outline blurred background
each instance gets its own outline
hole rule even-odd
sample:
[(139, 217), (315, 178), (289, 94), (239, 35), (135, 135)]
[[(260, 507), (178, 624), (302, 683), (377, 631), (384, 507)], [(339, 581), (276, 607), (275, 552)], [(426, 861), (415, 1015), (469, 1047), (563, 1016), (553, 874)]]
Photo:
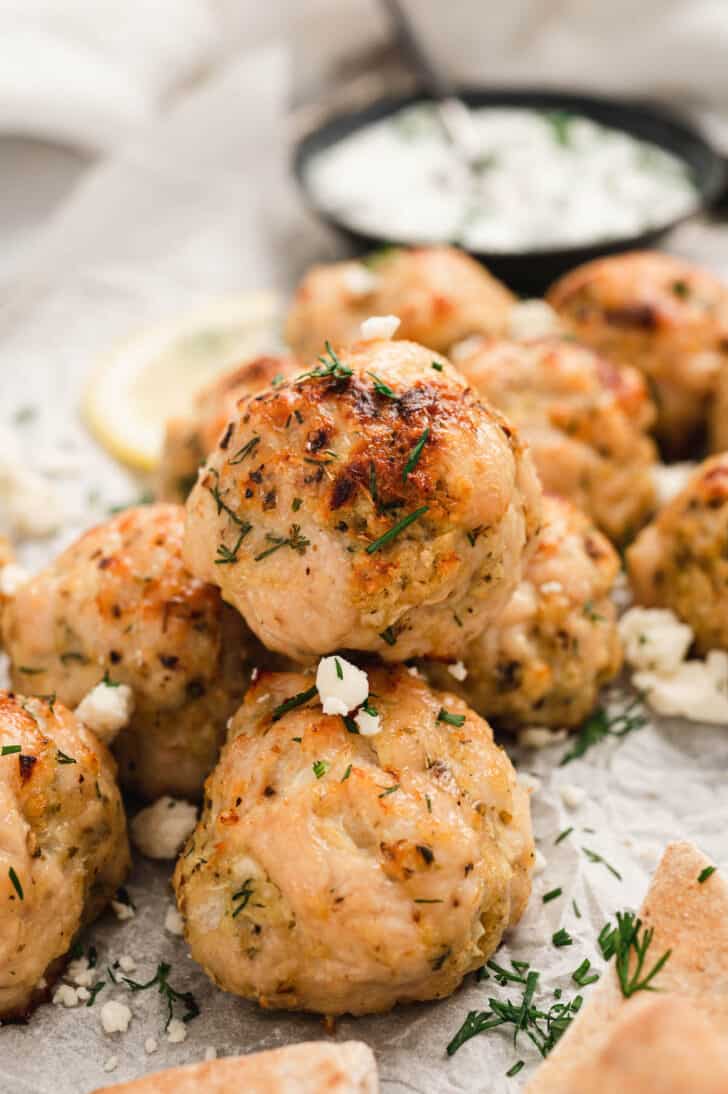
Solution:
[[(414, 74), (399, 48), (386, 7), (377, 0), (175, 0), (127, 0), (122, 6), (109, 0), (1, 0), (0, 5), (0, 173), (0, 278), (7, 280), (32, 265), (44, 230), (85, 192), (86, 215), (74, 217), (63, 241), (64, 261), (80, 260), (98, 231), (116, 234), (92, 197), (103, 167), (126, 160), (131, 219), (151, 213), (152, 193), (169, 201), (175, 173), (181, 190), (193, 174), (202, 186), (207, 172), (211, 189), (238, 176), (240, 205), (249, 215), (236, 225), (254, 254), (280, 245), (282, 233), (292, 267), (287, 283), (310, 256), (329, 245), (287, 186), (289, 141), (328, 112), (366, 103), (384, 92), (411, 89)], [(452, 82), (495, 87), (533, 85), (656, 98), (698, 118), (718, 146), (728, 150), (728, 4), (721, 0), (569, 0), (510, 0), (508, 4), (466, 0), (404, 0), (403, 4), (433, 62)], [(265, 243), (258, 237), (270, 218), (276, 220)], [(149, 204), (131, 183), (143, 190), (142, 174), (147, 176)], [(108, 193), (102, 203), (109, 218)], [(137, 239), (138, 258), (146, 252)]]

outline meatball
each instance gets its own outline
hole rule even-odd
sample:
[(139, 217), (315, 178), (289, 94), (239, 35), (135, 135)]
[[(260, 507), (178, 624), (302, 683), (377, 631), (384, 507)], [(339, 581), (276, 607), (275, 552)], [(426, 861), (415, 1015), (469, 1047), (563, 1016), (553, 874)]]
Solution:
[(310, 674), (263, 674), (234, 718), (220, 762), (207, 782), (203, 815), (176, 867), (174, 885), (192, 955), (219, 986), (270, 1008), (303, 1009), (331, 1015), (383, 1011), (400, 1002), (441, 998), (454, 990), (467, 972), (482, 965), (497, 947), (505, 929), (519, 920), (528, 898), (534, 856), (528, 800), (504, 751), (494, 744), (490, 727), (453, 695), (435, 692), (401, 666), (371, 669), (368, 677), (382, 728), (372, 737), (349, 731), (343, 717), (323, 714)]
[(478, 711), (503, 728), (514, 729), (531, 726), (577, 727), (595, 706), (600, 687), (617, 674), (621, 665), (621, 649), (616, 623), (616, 610), (609, 594), (620, 568), (618, 554), (583, 513), (563, 498), (544, 497), (544, 523), (522, 581), (500, 619), (470, 644), (463, 660), (466, 676), (459, 666), (455, 674), (465, 678), (459, 683), (445, 664), (427, 663), (426, 672), (437, 686), (451, 687)]
[(616, 366), (587, 348), (568, 340), (552, 337), (522, 342), (486, 341), (471, 354), (458, 360), (458, 367), (475, 389), (508, 417), (529, 444), (544, 490), (561, 493), (582, 508), (612, 540), (621, 542), (633, 535), (653, 511), (655, 502), (653, 472), (656, 459), (654, 444), (646, 434), (655, 414), (643, 378), (634, 368)]
[(328, 363), (262, 394), (241, 400), (232, 429), (226, 431), (189, 498), (185, 556), (192, 573), (221, 587), (223, 597), (238, 609), (265, 645), (301, 661), (342, 648), (378, 651), (388, 660), (403, 660), (415, 655), (456, 656), (505, 605), (520, 578), (522, 557), (540, 516), (540, 490), (531, 462), (516, 434), (497, 413), (484, 406), (449, 364), (412, 342), (362, 342), (339, 356), (330, 349)]
[(116, 765), (104, 745), (66, 709), (53, 699), (27, 699), (0, 691), (0, 798), (2, 802), (3, 835), (0, 856), (0, 1013), (2, 1020), (21, 1018), (44, 996), (39, 981), (54, 978), (80, 927), (97, 917), (124, 879), (130, 863), (124, 812), (115, 779)]
[(290, 355), (256, 357), (217, 377), (197, 394), (192, 414), (187, 417), (173, 418), (167, 422), (161, 462), (158, 474), (158, 497), (163, 501), (184, 502), (196, 480), (198, 469), (217, 442), (235, 409), (237, 402), (243, 395), (256, 393), (301, 370), (301, 365)]
[(4, 646), (12, 661), (12, 683), (17, 689), (55, 695), (68, 706), (75, 706), (103, 678), (129, 685), (134, 691), (135, 713), (114, 743), (123, 784), (147, 799), (165, 794), (196, 798), (224, 740), (226, 720), (239, 705), (249, 678), (248, 662), (260, 649), (237, 615), (223, 604), (217, 591), (192, 576), (181, 561), (185, 511), (181, 506), (157, 505), (128, 510), (83, 535), (50, 565), (18, 590), (3, 614)]
[(445, 352), (455, 343), (472, 334), (501, 334), (507, 330), (511, 308), (516, 301), (512, 293), (471, 257), (453, 247), (442, 246), (411, 249), (389, 249), (376, 253), (364, 261), (349, 261), (313, 267), (305, 276), (296, 291), (286, 324), (285, 336), (294, 351), (305, 359), (312, 359), (322, 352), (326, 340), (338, 345), (356, 341), (362, 321), (373, 315), (395, 314), (400, 320), (397, 338), (419, 342), (436, 351)]
[(641, 533), (627, 552), (627, 566), (635, 598), (640, 605), (669, 608), (693, 629), (698, 650), (703, 653), (715, 648), (728, 649), (728, 556), (726, 550), (728, 539), (728, 452), (703, 461), (682, 490)]
[(552, 287), (547, 298), (580, 340), (611, 357), (616, 363), (637, 366), (648, 378), (657, 407), (657, 435), (667, 454), (683, 454), (705, 427), (710, 395), (718, 372), (728, 365), (728, 289), (713, 275), (672, 256), (653, 252), (634, 252), (593, 261), (569, 273)]

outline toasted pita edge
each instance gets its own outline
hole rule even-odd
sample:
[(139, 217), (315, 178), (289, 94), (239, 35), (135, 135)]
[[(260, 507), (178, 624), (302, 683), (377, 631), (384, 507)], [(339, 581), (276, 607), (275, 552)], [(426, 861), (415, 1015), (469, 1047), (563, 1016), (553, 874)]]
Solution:
[[(668, 845), (654, 875), (639, 913), (645, 924), (655, 930), (648, 956), (655, 960), (668, 948), (672, 954), (654, 984), (660, 991), (682, 997), (698, 1012), (713, 1022), (718, 1033), (728, 1038), (728, 993), (720, 992), (719, 985), (728, 982), (728, 886), (718, 871), (701, 884), (698, 879), (703, 869), (711, 864), (709, 859), (689, 842), (676, 842)], [(639, 993), (627, 1000), (622, 995), (612, 962), (575, 1020), (526, 1087), (527, 1094), (569, 1094), (580, 1070), (588, 1066), (606, 1045), (615, 1022), (639, 1000)]]
[(158, 1072), (127, 1083), (98, 1089), (92, 1094), (239, 1094), (243, 1089), (249, 1094), (277, 1094), (295, 1089), (299, 1094), (378, 1094), (379, 1088), (376, 1061), (370, 1048), (362, 1042), (350, 1041), (336, 1044), (321, 1042), (305, 1042), (239, 1057), (228, 1057)]

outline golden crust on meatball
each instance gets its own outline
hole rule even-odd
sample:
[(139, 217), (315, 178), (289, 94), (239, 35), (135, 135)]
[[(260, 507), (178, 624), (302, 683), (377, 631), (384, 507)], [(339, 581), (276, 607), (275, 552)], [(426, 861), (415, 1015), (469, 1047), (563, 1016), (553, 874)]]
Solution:
[(449, 686), (483, 715), (504, 728), (515, 729), (531, 726), (577, 727), (596, 705), (599, 689), (617, 674), (621, 665), (621, 648), (616, 623), (616, 609), (609, 595), (620, 568), (617, 553), (586, 516), (565, 499), (545, 495), (543, 524), (523, 579), (500, 619), (470, 644), (463, 661), (468, 676), (458, 683), (445, 665), (426, 664), (427, 675), (439, 686)]
[(238, 401), (243, 395), (254, 394), (301, 370), (301, 364), (288, 354), (282, 355), (260, 356), (246, 361), (216, 378), (198, 392), (192, 415), (170, 419), (166, 424), (164, 444), (158, 476), (158, 496), (161, 501), (184, 502), (196, 480), (198, 469), (217, 442), (234, 412)]
[(634, 252), (600, 259), (577, 268), (557, 282), (548, 293), (547, 300), (582, 341), (621, 364), (639, 368), (649, 380), (657, 407), (657, 437), (670, 454), (682, 453), (705, 427), (710, 396), (718, 372), (728, 365), (728, 288), (714, 275), (668, 254), (653, 252)]
[(372, 316), (394, 314), (401, 320), (395, 337), (420, 343), (436, 351), (445, 352), (455, 343), (472, 334), (503, 334), (507, 329), (511, 309), (516, 300), (514, 295), (473, 258), (452, 246), (397, 248), (376, 252), (364, 261), (349, 261), (317, 266), (308, 271), (296, 291), (286, 324), (286, 340), (298, 355), (309, 361), (323, 351), (326, 340), (337, 346), (357, 341), (361, 322)]
[(592, 517), (602, 530), (618, 543), (626, 539), (642, 525), (654, 509), (655, 497), (653, 470), (656, 458), (654, 444), (646, 434), (655, 414), (643, 378), (636, 369), (617, 366), (582, 345), (556, 336), (520, 342), (485, 340), (473, 353), (457, 361), (458, 367), (475, 389), (510, 419), (530, 447), (544, 489), (567, 497)]
[(728, 364), (721, 369), (717, 378), (715, 391), (711, 408), (709, 425), (710, 429), (710, 450), (717, 453), (728, 451)]
[(189, 498), (185, 555), (190, 569), (202, 579), (219, 584), (223, 597), (237, 608), (266, 646), (301, 661), (342, 648), (379, 651), (388, 660), (403, 660), (414, 655), (453, 656), (502, 609), (520, 578), (522, 556), (540, 518), (540, 492), (530, 459), (512, 428), (496, 413), (482, 404), (450, 365), (414, 343), (379, 341), (359, 344), (276, 389), (241, 401), (233, 428), (225, 434)]
[(669, 608), (693, 629), (698, 650), (703, 654), (714, 648), (728, 649), (728, 471), (728, 452), (703, 462), (683, 489), (641, 533), (627, 552), (628, 571), (635, 598), (642, 605)]
[(234, 720), (219, 764), (207, 782), (203, 815), (176, 867), (174, 883), (191, 953), (218, 985), (270, 1008), (303, 1009), (328, 1014), (383, 1012), (399, 1002), (439, 998), (452, 993), (467, 972), (483, 964), (497, 946), (505, 929), (519, 919), (527, 903), (534, 855), (527, 793), (519, 785), (505, 752), (494, 744), (490, 727), (452, 694), (435, 693), (401, 666), (369, 670), (370, 690), (381, 720), (381, 732), (368, 738), (349, 731), (343, 718), (323, 715), (310, 674), (264, 674), (252, 687)]
[(5, 647), (11, 659), (13, 685), (19, 690), (55, 695), (73, 708), (107, 673), (112, 682), (128, 684), (134, 691), (135, 713), (114, 743), (123, 785), (150, 799), (165, 793), (196, 798), (224, 740), (226, 719), (238, 707), (249, 679), (250, 659), (258, 656), (260, 648), (237, 615), (221, 602), (218, 591), (189, 574), (182, 560), (184, 510), (181, 506), (157, 505), (127, 510), (84, 534), (44, 570), (19, 589), (3, 615)]
[(0, 799), (4, 829), (0, 854), (0, 1018), (22, 1018), (45, 994), (38, 986), (43, 976), (52, 981), (79, 928), (97, 917), (124, 879), (130, 863), (124, 810), (115, 780), (116, 766), (105, 746), (57, 701), (25, 698), (5, 691), (0, 692)]

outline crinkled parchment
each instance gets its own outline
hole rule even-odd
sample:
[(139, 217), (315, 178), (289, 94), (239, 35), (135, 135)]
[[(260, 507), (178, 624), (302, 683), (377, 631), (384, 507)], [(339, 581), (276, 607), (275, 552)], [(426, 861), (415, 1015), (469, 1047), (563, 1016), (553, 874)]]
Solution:
[[(84, 432), (78, 418), (79, 393), (94, 359), (121, 337), (223, 291), (271, 286), (287, 290), (306, 262), (325, 253), (326, 239), (304, 218), (287, 181), (280, 140), (284, 75), (283, 55), (273, 49), (235, 66), (86, 180), (41, 239), (25, 274), (0, 292), (0, 365), (3, 382), (0, 421), (10, 424), (17, 409), (33, 404), (40, 415), (21, 428), (30, 466), (56, 466), (68, 521), (56, 540), (27, 547), (22, 560), (34, 567), (116, 504), (133, 502), (141, 486), (102, 454)], [(564, 743), (536, 753), (513, 753), (518, 767), (542, 780), (532, 799), (536, 838), (548, 865), (536, 879), (527, 917), (499, 951), (498, 961), (525, 960), (541, 971), (538, 998), (550, 1001), (557, 986), (570, 998), (577, 990), (570, 975), (586, 956), (601, 970), (595, 938), (604, 921), (618, 909), (638, 906), (651, 872), (668, 840), (688, 837), (726, 866), (728, 818), (728, 729), (659, 720), (621, 740), (610, 740), (563, 768)], [(215, 988), (189, 958), (185, 942), (164, 931), (171, 866), (137, 859), (128, 887), (139, 912), (130, 922), (118, 922), (109, 912), (87, 932), (85, 942), (97, 945), (101, 970), (124, 953), (137, 960), (136, 980), (149, 979), (162, 959), (171, 965), (170, 981), (177, 990), (193, 990), (202, 1010), (182, 1044), (169, 1044), (164, 1036), (165, 1003), (153, 990), (135, 994), (105, 987), (93, 1008), (40, 1007), (27, 1025), (0, 1029), (0, 1091), (16, 1094), (85, 1094), (97, 1086), (201, 1058), (209, 1045), (222, 1054), (246, 1052), (328, 1035), (317, 1017), (264, 1012)], [(517, 997), (519, 992), (471, 979), (448, 1001), (399, 1009), (388, 1015), (337, 1022), (336, 1038), (363, 1038), (375, 1050), (386, 1092), (505, 1091), (519, 1089), (537, 1062), (537, 1053), (525, 1036), (515, 1049), (509, 1033), (497, 1031), (474, 1038), (449, 1060), (444, 1049), (470, 1009), (486, 1009), (488, 996)], [(102, 1033), (100, 1004), (107, 998), (124, 998), (134, 1013), (127, 1035)], [(577, 811), (566, 810), (558, 790), (565, 783), (585, 788), (587, 800)], [(713, 264), (728, 252), (720, 233), (686, 238), (688, 250), (709, 238)], [(563, 925), (574, 938), (573, 946), (555, 949), (550, 936)], [(621, 880), (583, 854), (584, 846), (601, 855), (620, 872)], [(515, 1079), (505, 1078), (505, 1071), (520, 1057), (528, 1064)], [(159, 1039), (159, 1051), (148, 1056), (142, 1047), (150, 1035)], [(105, 1074), (102, 1064), (113, 1055), (120, 1061), (113, 1074)], [(544, 905), (542, 894), (559, 886), (563, 895)], [(571, 825), (571, 835), (555, 845), (557, 834)]]

